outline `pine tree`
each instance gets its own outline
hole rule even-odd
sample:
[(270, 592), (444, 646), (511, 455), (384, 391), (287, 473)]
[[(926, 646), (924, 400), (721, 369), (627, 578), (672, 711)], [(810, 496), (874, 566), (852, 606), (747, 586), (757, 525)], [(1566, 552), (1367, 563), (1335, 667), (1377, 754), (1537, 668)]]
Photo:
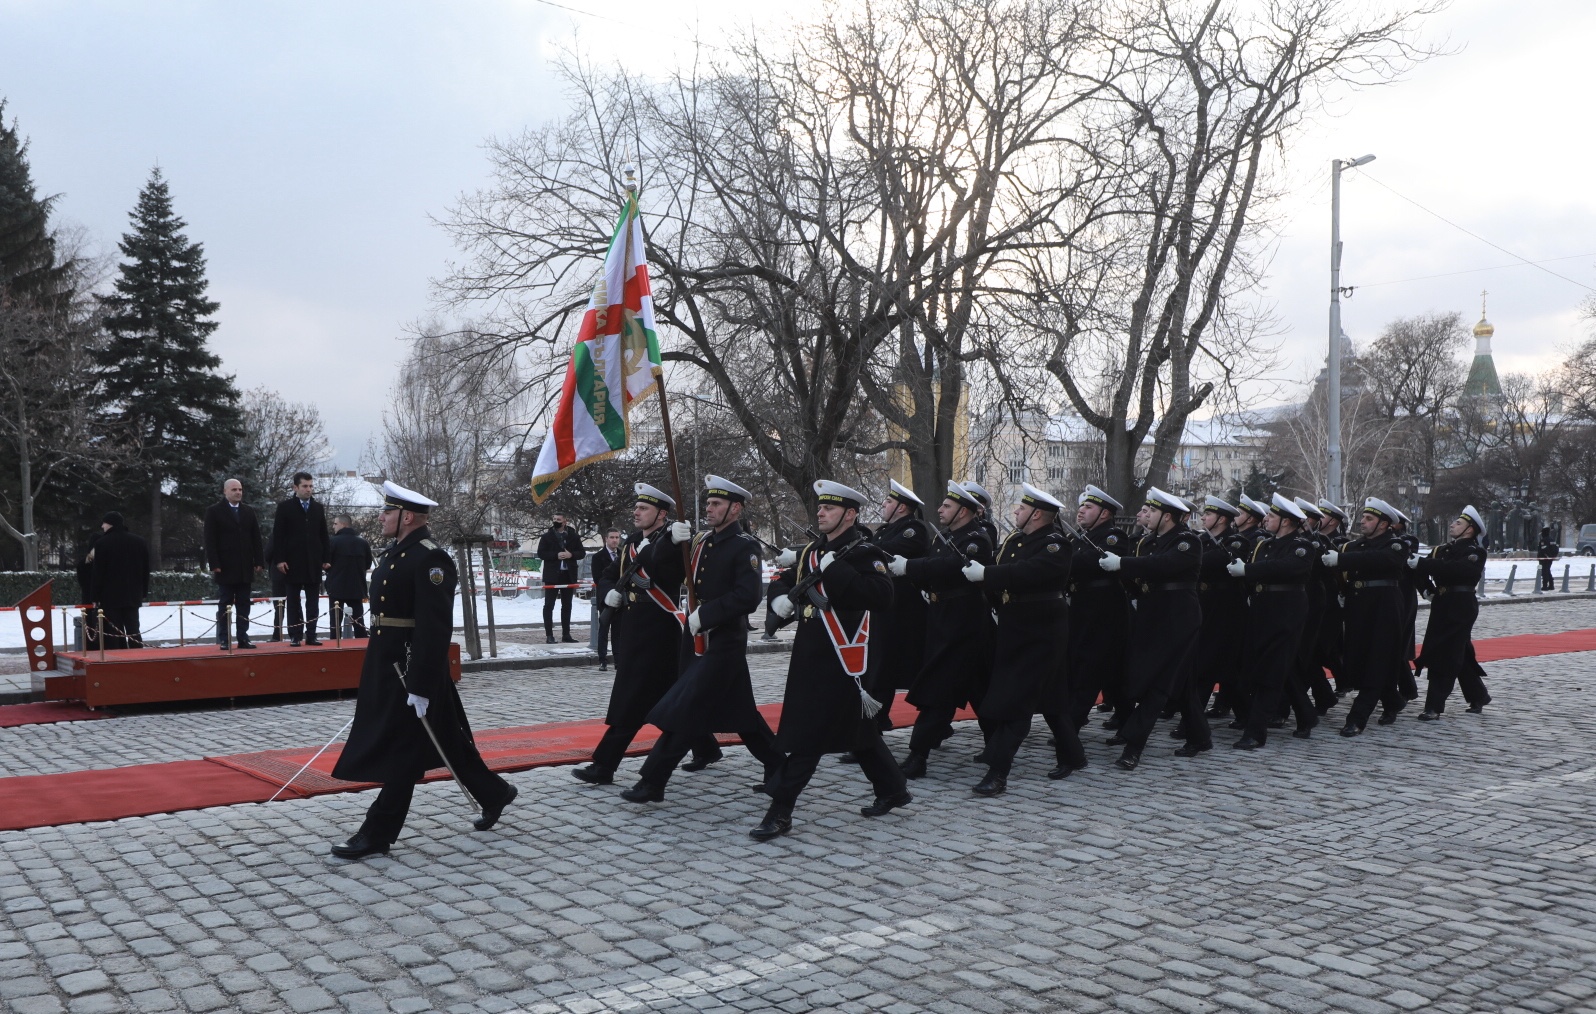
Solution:
[(27, 145), (18, 135), (15, 122), (7, 126), (4, 119), (5, 101), (0, 99), (0, 302), (25, 303), (44, 309), (55, 309), (69, 296), (71, 264), (59, 262), (54, 241), (49, 229), (49, 220), (55, 198), (38, 198), (27, 159)]
[(149, 497), (152, 559), (161, 561), (161, 505), (165, 486), (180, 501), (196, 503), (233, 459), (241, 431), (237, 391), (232, 377), (219, 373), (220, 359), (208, 349), (207, 340), (219, 325), (211, 318), (220, 305), (207, 298), (203, 247), (183, 234), (187, 223), (175, 215), (167, 182), (157, 167), (151, 174), (130, 217), (134, 228), (119, 243), (123, 259), (112, 295), (103, 298), (109, 342), (100, 359), (101, 390), (116, 424), (138, 451), (138, 483)]

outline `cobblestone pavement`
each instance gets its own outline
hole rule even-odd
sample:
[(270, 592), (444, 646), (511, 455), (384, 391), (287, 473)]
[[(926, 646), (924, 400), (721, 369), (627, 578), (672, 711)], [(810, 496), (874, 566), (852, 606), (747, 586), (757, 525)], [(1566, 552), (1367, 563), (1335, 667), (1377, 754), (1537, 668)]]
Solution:
[[(677, 775), (663, 804), (634, 807), (553, 767), (511, 775), (522, 795), (497, 830), (473, 834), (454, 786), (420, 786), (410, 826), (391, 856), (351, 865), (327, 858), (326, 847), (355, 828), (371, 795), (359, 793), (0, 834), (0, 1008), (9, 1011), (518, 1011), (571, 1014), (617, 1011), (1176, 1011), (1576, 1011), (1596, 1006), (1596, 765), (1589, 752), (1596, 716), (1570, 705), (1596, 678), (1596, 652), (1489, 664), (1495, 703), (1483, 717), (1456, 713), (1431, 726), (1404, 719), (1349, 741), (1323, 731), (1307, 742), (1285, 738), (1254, 754), (1234, 754), (1223, 731), (1214, 753), (1187, 762), (1167, 755), (1163, 726), (1138, 772), (1120, 773), (1094, 730), (1088, 770), (1050, 783), (1043, 725), (1024, 746), (1006, 797), (973, 798), (975, 730), (967, 723), (933, 762), (912, 806), (875, 821), (857, 815), (869, 789), (855, 769), (828, 760), (800, 804), (793, 835), (761, 846), (745, 836), (764, 808), (746, 788), (757, 767), (741, 750), (703, 773)], [(326, 701), (285, 707), (141, 716), (78, 724), (77, 757), (106, 743), (106, 760), (132, 764), (137, 737), (116, 730), (139, 723), (143, 738), (277, 736), (245, 748), (311, 743), (339, 724), (349, 705)], [(495, 675), (470, 690), (479, 725), (485, 700), (503, 701), (508, 722), (591, 704), (603, 674), (559, 670)], [(759, 660), (762, 699), (778, 689), (782, 655)], [(1548, 629), (1539, 610), (1505, 607), (1538, 631)]]

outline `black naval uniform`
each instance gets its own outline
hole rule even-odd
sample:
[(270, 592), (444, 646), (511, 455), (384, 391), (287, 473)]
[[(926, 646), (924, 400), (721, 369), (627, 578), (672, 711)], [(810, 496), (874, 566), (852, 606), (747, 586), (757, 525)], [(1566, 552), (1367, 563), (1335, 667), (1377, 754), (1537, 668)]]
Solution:
[[(1031, 533), (1015, 531), (1006, 538), (993, 564), (985, 567), (981, 586), (998, 613), (991, 680), (977, 708), (987, 730), (985, 754), (990, 768), (984, 785), (1000, 792), (1048, 686), (1064, 675), (1068, 617), (1064, 596), (1071, 572), (1072, 548), (1063, 532), (1051, 524)], [(1053, 724), (1059, 768), (1066, 771), (1085, 766), (1085, 757), (1074, 726), (1056, 713)]]
[(1258, 541), (1243, 578), (1249, 601), (1243, 657), (1244, 689), (1232, 702), (1238, 720), (1244, 724), (1244, 738), (1260, 745), (1266, 743), (1269, 723), (1281, 710), (1282, 699), (1288, 690), (1298, 713), (1299, 730), (1310, 729), (1318, 722), (1299, 677), (1302, 642), (1306, 639), (1309, 614), (1308, 582), (1312, 579), (1315, 555), (1324, 552), (1309, 534), (1299, 531)]
[[(872, 611), (871, 652), (882, 656), (879, 668), (872, 662), (866, 690), (883, 705), (878, 724), (884, 729), (891, 729), (889, 714), (897, 691), (909, 689), (924, 663), (928, 604), (912, 580), (906, 577), (892, 577), (893, 595), (891, 607)], [(916, 560), (930, 551), (931, 528), (920, 516), (909, 516), (881, 526), (870, 540), (889, 560), (893, 555)]]
[(1180, 692), (1180, 731), (1187, 742), (1185, 753), (1195, 753), (1211, 748), (1212, 738), (1206, 714), (1208, 700), (1215, 687), (1232, 682), (1239, 671), (1247, 610), (1245, 582), (1229, 575), (1225, 568), (1236, 559), (1244, 559), (1252, 543), (1242, 534), (1229, 527), (1217, 538), (1205, 531), (1198, 533), (1202, 546), (1198, 591), (1202, 622), (1197, 659), (1192, 678)]
[(1086, 725), (1100, 694), (1108, 705), (1120, 705), (1130, 608), (1124, 584), (1117, 576), (1102, 570), (1097, 561), (1106, 553), (1118, 555), (1131, 550), (1130, 540), (1109, 518), (1083, 533), (1086, 539), (1074, 541), (1068, 598), (1067, 683), (1070, 688), (1070, 720), (1078, 730)]
[[(1405, 569), (1398, 575), (1401, 583), (1404, 632), (1405, 641), (1401, 665), (1397, 675), (1398, 680), (1397, 689), (1403, 702), (1416, 699), (1418, 695), (1416, 679), (1412, 664), (1417, 657), (1416, 622), (1419, 594), (1416, 576), (1412, 570)], [(1404, 532), (1398, 536), (1402, 541), (1408, 557), (1418, 555), (1420, 543), (1418, 536), (1411, 532)]]
[(1123, 700), (1131, 710), (1115, 738), (1126, 743), (1120, 766), (1134, 768), (1172, 689), (1189, 681), (1196, 661), (1201, 614), (1197, 591), (1202, 546), (1195, 533), (1179, 524), (1163, 535), (1148, 534), (1138, 542), (1135, 555), (1123, 558), (1120, 574), (1131, 581), (1135, 604), (1130, 620), (1130, 638), (1126, 657)]
[(1399, 668), (1408, 668), (1403, 656), (1405, 633), (1400, 575), (1407, 573), (1407, 548), (1399, 535), (1389, 531), (1376, 537), (1354, 539), (1339, 553), (1338, 568), (1342, 573), (1342, 585), (1346, 599), (1344, 613), (1346, 631), (1345, 654), (1345, 677), (1351, 689), (1358, 691), (1344, 730), (1363, 730), (1376, 705), (1385, 699), (1388, 707), (1400, 699), (1395, 693)]
[(979, 520), (973, 520), (933, 541), (927, 555), (907, 561), (906, 574), (929, 598), (924, 661), (905, 699), (919, 711), (909, 743), (910, 763), (922, 764), (932, 748), (944, 738), (956, 711), (967, 703), (982, 699), (992, 664), (992, 617), (981, 590), (966, 580), (961, 572), (967, 560), (989, 565), (993, 558), (992, 544)]
[(1465, 699), (1472, 709), (1480, 709), (1490, 701), (1473, 648), (1471, 634), (1478, 612), (1476, 588), (1484, 572), (1487, 552), (1473, 537), (1451, 541), (1434, 548), (1430, 556), (1420, 560), (1415, 573), (1433, 584), (1431, 605), (1422, 652), (1422, 665), (1427, 670), (1429, 682), (1425, 705), (1426, 713), (1441, 714), (1456, 682), (1460, 685)]
[[(1320, 668), (1328, 671), (1333, 681), (1333, 690), (1338, 695), (1346, 689), (1344, 674), (1344, 610), (1341, 600), (1342, 590), (1340, 578), (1335, 570), (1321, 567), (1319, 572), (1324, 594), (1324, 607), (1316, 640), (1316, 661)], [(1338, 531), (1328, 535), (1321, 533), (1320, 537), (1331, 551), (1340, 552), (1350, 539), (1344, 531)]]
[[(449, 660), (457, 570), (447, 550), (433, 541), (424, 526), (392, 545), (378, 559), (369, 585), (374, 620), (363, 663), (353, 727), (332, 774), (345, 781), (383, 783), (359, 832), (382, 851), (397, 839), (407, 817), (415, 785), (427, 771), (444, 765), (407, 698), (410, 693), (429, 700), (426, 717), (465, 788), (485, 811), (500, 807), (515, 794), (509, 783), (489, 770), (478, 752), (457, 690), (450, 677)], [(403, 682), (394, 668), (395, 662), (407, 673)]]
[[(794, 602), (797, 625), (787, 677), (777, 748), (788, 755), (779, 775), (767, 784), (774, 806), (787, 816), (812, 777), (823, 754), (851, 751), (880, 800), (903, 793), (906, 780), (881, 737), (875, 718), (863, 716), (860, 688), (839, 659), (822, 613), (807, 593)], [(860, 682), (867, 688), (875, 679), (877, 670), (889, 663), (889, 653), (876, 643), (875, 618), (889, 611), (895, 594), (885, 555), (871, 543), (868, 529), (858, 525), (804, 548), (796, 568), (797, 582), (804, 581), (828, 551), (838, 553), (813, 590), (828, 603), (846, 638), (853, 639), (868, 615), (871, 624), (866, 645), (866, 668)]]
[(651, 710), (646, 720), (662, 730), (662, 735), (648, 755), (640, 772), (640, 782), (661, 795), (674, 768), (706, 733), (737, 733), (750, 753), (764, 765), (768, 777), (783, 763), (772, 732), (755, 704), (746, 657), (748, 638), (747, 617), (761, 602), (762, 574), (758, 543), (735, 523), (720, 530), (696, 535), (693, 546), (698, 555), (691, 581), (706, 641), (703, 655), (696, 654), (694, 638), (687, 630), (682, 630), (681, 649), (684, 662), (677, 680)]
[[(1318, 533), (1304, 530), (1300, 533), (1313, 544), (1309, 557), (1311, 565), (1309, 577), (1304, 586), (1307, 597), (1307, 611), (1298, 645), (1295, 681), (1304, 693), (1310, 694), (1317, 713), (1324, 714), (1336, 703), (1335, 692), (1325, 672), (1319, 649), (1319, 633), (1323, 623), (1328, 596), (1326, 576), (1330, 571), (1322, 565), (1322, 556), (1332, 549), (1329, 539)], [(1277, 717), (1284, 717), (1285, 710), (1283, 706)]]

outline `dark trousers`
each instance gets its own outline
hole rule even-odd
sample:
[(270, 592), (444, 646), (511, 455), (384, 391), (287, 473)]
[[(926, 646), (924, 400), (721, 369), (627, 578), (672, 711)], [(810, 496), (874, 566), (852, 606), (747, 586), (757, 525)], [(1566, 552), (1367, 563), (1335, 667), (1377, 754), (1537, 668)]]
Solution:
[(140, 630), (140, 606), (114, 607), (105, 606), (101, 608), (104, 614), (104, 647), (108, 650), (113, 650), (144, 647)]
[[(609, 725), (593, 753), (591, 762), (595, 767), (614, 772), (643, 725), (639, 723), (627, 725)], [(696, 761), (711, 761), (717, 759), (722, 755), (714, 736), (706, 734), (691, 744), (691, 751)]]
[(1474, 646), (1471, 641), (1467, 647), (1462, 667), (1456, 672), (1442, 672), (1433, 667), (1429, 669), (1429, 683), (1426, 697), (1425, 710), (1442, 713), (1455, 684), (1460, 688), (1464, 699), (1469, 706), (1482, 706), (1491, 700), (1483, 679), (1484, 673), (1476, 658)]
[(909, 745), (909, 753), (926, 755), (946, 738), (947, 731), (958, 708), (950, 707), (927, 708), (920, 711), (912, 728)]
[(234, 622), (236, 629), (236, 643), (243, 643), (249, 641), (249, 634), (251, 599), (251, 586), (248, 582), (233, 584), (218, 584), (218, 601), (215, 633), (217, 643), (225, 646), (227, 642), (227, 606), (232, 605), (234, 612)]
[[(392, 844), (398, 837), (408, 815), (418, 777), (385, 783), (370, 807), (360, 830), (375, 843)], [(509, 793), (510, 787), (504, 779), (490, 771), (475, 748), (468, 744), (451, 751), (450, 760), (465, 786), (480, 805), (485, 807), (502, 801)]]
[(1071, 715), (1078, 730), (1088, 723), (1099, 696), (1103, 698), (1103, 703), (1114, 707), (1118, 712), (1129, 707), (1129, 703), (1121, 700), (1117, 678), (1110, 678), (1108, 674), (1087, 672), (1077, 677), (1072, 672)]
[(612, 644), (612, 618), (615, 611), (607, 609), (599, 609), (594, 613), (591, 621), (593, 646), (597, 653), (601, 666), (607, 664), (607, 657)]
[(1553, 560), (1547, 559), (1540, 561), (1540, 572), (1541, 589), (1545, 591), (1551, 591), (1555, 590), (1555, 583), (1552, 572)]
[(1134, 704), (1126, 704), (1116, 711), (1116, 715), (1123, 713), (1125, 706), (1131, 709), (1128, 716), (1118, 731), (1118, 735), (1126, 740), (1126, 750), (1139, 753), (1145, 746), (1169, 696), (1169, 685), (1161, 680), (1152, 683)]
[(1212, 746), (1211, 729), (1205, 713), (1211, 689), (1211, 677), (1194, 673), (1179, 691), (1176, 709), (1180, 716), (1180, 727), (1185, 733), (1188, 746), (1207, 748)]
[(1067, 714), (1061, 713), (1044, 713), (1043, 718), (1053, 734), (1055, 742), (1055, 755), (1058, 766), (1074, 769), (1087, 767), (1087, 759), (1079, 737), (1077, 728), (1072, 718)]
[(571, 606), (574, 593), (574, 588), (567, 587), (563, 588), (544, 588), (543, 621), (547, 636), (553, 637), (553, 614), (556, 601), (561, 604), (561, 627), (565, 636), (569, 636)]
[(1030, 731), (1031, 717), (989, 720), (987, 724), (985, 750), (986, 761), (992, 774), (1005, 778), (1009, 775), (1015, 755)]
[(359, 599), (339, 599), (329, 601), (330, 630), (333, 637), (340, 637), (344, 618), (351, 620), (354, 638), (367, 638), (368, 632), (364, 619), (364, 603)]
[[(693, 747), (698, 738), (665, 731), (646, 758), (640, 771), (640, 779), (648, 784), (662, 788), (667, 784), (673, 771)], [(764, 766), (767, 777), (777, 772), (783, 762), (783, 756), (776, 748), (774, 734), (762, 717), (756, 715), (757, 723), (737, 731), (745, 747)]]
[[(877, 798), (891, 796), (903, 791), (908, 783), (877, 730), (872, 727), (869, 738), (864, 744), (856, 746), (853, 752), (856, 761), (870, 783)], [(789, 755), (782, 766), (779, 775), (768, 787), (774, 804), (792, 807), (813, 776), (822, 756), (818, 753), (803, 752)]]
[(1283, 668), (1275, 667), (1270, 671), (1259, 673), (1256, 688), (1245, 705), (1237, 704), (1237, 716), (1244, 724), (1244, 736), (1266, 744), (1269, 723), (1276, 718), (1284, 716), (1288, 711), (1295, 711), (1298, 728), (1310, 728), (1317, 723), (1318, 719), (1300, 667), (1289, 665)]
[(319, 615), (319, 583), (291, 583), (287, 587), (286, 599), (288, 636), (291, 641), (315, 640)]

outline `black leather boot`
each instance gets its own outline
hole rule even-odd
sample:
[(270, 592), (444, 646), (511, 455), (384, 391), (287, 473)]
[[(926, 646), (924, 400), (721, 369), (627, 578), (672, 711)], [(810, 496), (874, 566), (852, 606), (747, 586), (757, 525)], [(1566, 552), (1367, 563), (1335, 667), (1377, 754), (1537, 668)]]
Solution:
[(792, 804), (772, 802), (761, 824), (749, 832), (749, 836), (759, 841), (766, 841), (788, 833), (791, 829)]

